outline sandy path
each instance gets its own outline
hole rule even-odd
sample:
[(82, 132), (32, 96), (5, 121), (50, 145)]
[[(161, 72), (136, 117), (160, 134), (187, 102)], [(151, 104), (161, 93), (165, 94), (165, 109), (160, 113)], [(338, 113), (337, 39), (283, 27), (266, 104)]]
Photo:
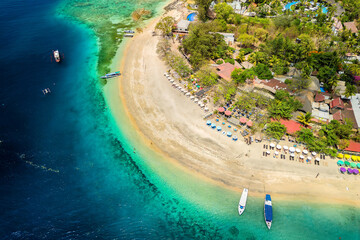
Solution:
[[(119, 84), (120, 92), (124, 97), (126, 106), (139, 130), (159, 149), (168, 157), (173, 159), (189, 169), (228, 186), (239, 188), (250, 187), (252, 191), (262, 196), (265, 191), (289, 199), (300, 197), (304, 199), (318, 201), (346, 202), (353, 205), (360, 205), (360, 177), (354, 176), (342, 175), (337, 172), (336, 160), (327, 160), (328, 166), (322, 165), (318, 166), (286, 160), (275, 159), (271, 156), (267, 157), (262, 157), (263, 143), (246, 145), (242, 139), (236, 143), (215, 130), (211, 130), (205, 123), (203, 117), (205, 113), (193, 102), (179, 91), (172, 87), (163, 74), (168, 69), (156, 54), (156, 46), (160, 38), (151, 35), (157, 21), (153, 21), (142, 33), (135, 36), (128, 44), (125, 50), (125, 60), (120, 68), (124, 72)], [(178, 14), (173, 11), (167, 14)], [(318, 173), (319, 177), (315, 178)]]

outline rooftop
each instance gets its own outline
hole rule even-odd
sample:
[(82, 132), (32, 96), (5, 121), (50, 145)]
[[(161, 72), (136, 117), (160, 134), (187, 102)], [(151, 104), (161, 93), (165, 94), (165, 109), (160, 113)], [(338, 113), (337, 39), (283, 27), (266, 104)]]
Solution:
[(333, 114), (333, 120), (342, 121), (344, 120), (344, 118), (343, 114), (341, 110), (337, 111), (337, 112)]
[(314, 101), (317, 102), (321, 102), (325, 100), (325, 96), (324, 95), (320, 93), (316, 93)]
[[(289, 134), (293, 134), (298, 131), (301, 130), (302, 126), (301, 124), (293, 120), (289, 120), (281, 119), (279, 122), (285, 126), (287, 130), (288, 135)], [(277, 120), (272, 119), (271, 121), (275, 121)]]
[(351, 97), (350, 100), (352, 106), (352, 110), (354, 115), (354, 117), (356, 121), (357, 126), (360, 127), (360, 95), (359, 93), (357, 94), (356, 95)]
[(330, 103), (330, 107), (331, 109), (336, 108), (344, 109), (344, 103), (341, 99), (340, 97), (333, 99)]
[(360, 143), (350, 140), (349, 142), (349, 146), (346, 148), (344, 149), (347, 151), (356, 152), (360, 152)]
[(219, 76), (227, 81), (231, 81), (231, 74), (234, 69), (239, 68), (229, 63), (224, 63), (218, 66), (217, 67), (218, 71), (217, 73)]
[(191, 21), (185, 20), (181, 20), (176, 24), (178, 25), (176, 25), (178, 29), (188, 29), (190, 22)]
[(275, 90), (287, 90), (287, 84), (286, 84), (283, 82), (275, 79), (272, 79), (268, 80), (261, 80), (260, 83), (269, 87)]
[(334, 20), (333, 27), (337, 30), (339, 31), (343, 29), (343, 27), (341, 21), (340, 22), (337, 18), (333, 17), (332, 19)]
[(353, 33), (357, 33), (358, 31), (358, 30), (354, 22), (345, 22), (344, 24), (345, 28), (349, 30)]

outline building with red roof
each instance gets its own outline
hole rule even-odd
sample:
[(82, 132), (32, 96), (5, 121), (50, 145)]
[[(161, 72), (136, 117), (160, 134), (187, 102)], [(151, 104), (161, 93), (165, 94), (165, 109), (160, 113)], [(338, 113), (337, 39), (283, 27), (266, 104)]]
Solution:
[(316, 93), (314, 101), (317, 102), (321, 102), (325, 101), (325, 96), (321, 93)]
[[(287, 133), (291, 135), (295, 134), (297, 131), (301, 130), (303, 126), (299, 123), (293, 120), (289, 120), (281, 119), (279, 122), (285, 126), (287, 130)], [(272, 119), (271, 121), (278, 121), (273, 119)]]
[(333, 120), (336, 120), (342, 122), (344, 120), (344, 116), (341, 110), (337, 111), (337, 112), (333, 114)]
[(236, 68), (240, 68), (230, 63), (224, 63), (218, 66), (217, 67), (217, 74), (223, 79), (230, 82), (231, 80), (231, 74)]
[(360, 153), (360, 143), (358, 142), (357, 142), (350, 140), (349, 142), (349, 146), (343, 150), (346, 150), (344, 151), (355, 152)]
[(343, 111), (344, 107), (344, 103), (341, 99), (340, 97), (333, 99), (330, 103), (330, 109), (334, 109), (334, 108), (338, 109), (342, 109)]

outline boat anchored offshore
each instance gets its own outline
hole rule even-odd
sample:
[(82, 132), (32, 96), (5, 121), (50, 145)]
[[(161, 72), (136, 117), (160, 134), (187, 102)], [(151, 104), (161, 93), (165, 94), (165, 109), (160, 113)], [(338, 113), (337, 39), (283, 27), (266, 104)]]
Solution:
[(42, 91), (44, 95), (51, 93), (50, 88), (45, 88), (47, 89), (43, 89)]
[(272, 205), (271, 196), (268, 194), (267, 193), (265, 197), (264, 212), (264, 216), (266, 224), (269, 230), (271, 227), (271, 226), (273, 218)]
[(61, 61), (60, 56), (59, 50), (53, 50), (53, 55), (56, 62), (59, 63)]
[(105, 75), (100, 77), (100, 78), (105, 79), (116, 77), (121, 75), (120, 71), (116, 71), (118, 72), (109, 73)]
[(239, 202), (238, 209), (239, 215), (242, 215), (243, 211), (244, 212), (247, 200), (248, 193), (248, 189), (246, 188), (244, 188)]
[(133, 30), (124, 30), (124, 33), (135, 33), (135, 31)]

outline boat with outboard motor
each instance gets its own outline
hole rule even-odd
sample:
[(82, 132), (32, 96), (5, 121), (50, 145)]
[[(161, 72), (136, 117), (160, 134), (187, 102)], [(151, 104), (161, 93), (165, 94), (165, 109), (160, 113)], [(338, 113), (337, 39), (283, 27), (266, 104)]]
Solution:
[(53, 50), (53, 55), (56, 62), (59, 63), (61, 61), (60, 56), (59, 50)]
[(267, 193), (265, 197), (264, 210), (264, 216), (266, 224), (269, 230), (271, 227), (271, 226), (273, 218), (272, 205), (271, 196), (268, 194)]
[(242, 215), (243, 211), (244, 212), (246, 205), (248, 193), (248, 189), (246, 188), (244, 188), (239, 202), (238, 209), (239, 215)]
[(105, 79), (116, 77), (121, 75), (120, 71), (116, 71), (116, 72), (105, 74), (105, 75), (100, 77), (100, 78)]

